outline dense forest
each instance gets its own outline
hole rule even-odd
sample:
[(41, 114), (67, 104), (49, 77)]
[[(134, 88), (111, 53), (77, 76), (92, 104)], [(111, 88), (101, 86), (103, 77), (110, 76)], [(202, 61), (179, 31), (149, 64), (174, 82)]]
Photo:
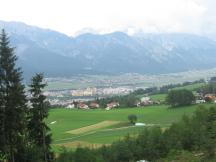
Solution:
[(48, 109), (47, 104), (45, 100), (47, 98), (43, 95), (42, 90), (47, 85), (43, 83), (43, 74), (37, 74), (32, 78), (29, 92), (30, 94), (29, 99), (26, 95), (25, 88), (22, 81), (22, 73), (21, 69), (16, 67), (16, 62), (17, 58), (14, 53), (14, 48), (10, 47), (9, 39), (3, 29), (0, 38), (0, 161), (7, 162), (37, 162), (41, 161), (48, 162), (53, 161), (53, 154), (50, 150), (51, 139), (51, 135), (49, 133), (49, 129), (45, 122), (45, 118), (47, 118), (48, 114)]

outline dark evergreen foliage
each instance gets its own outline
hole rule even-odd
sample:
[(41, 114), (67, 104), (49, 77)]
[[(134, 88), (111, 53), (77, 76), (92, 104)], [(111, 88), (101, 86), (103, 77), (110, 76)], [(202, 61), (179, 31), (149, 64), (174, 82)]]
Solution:
[(181, 89), (177, 90), (173, 90), (169, 91), (169, 92), (166, 99), (167, 103), (171, 105), (173, 107), (182, 106), (191, 105), (195, 99), (195, 97), (192, 92), (186, 89)]
[(3, 29), (0, 38), (0, 140), (0, 152), (5, 155), (6, 159), (11, 162), (23, 162), (22, 158), (25, 154), (26, 138), (26, 113), (27, 109), (26, 102), (26, 98), (24, 88), (25, 88), (22, 82), (22, 76), (21, 78), (22, 73), (20, 69), (16, 67), (15, 63), (17, 58), (14, 54), (14, 48), (10, 47), (9, 43), (9, 39)]
[(129, 116), (128, 114), (128, 119), (131, 124), (135, 124), (137, 120), (137, 116), (134, 114), (130, 114)]
[(48, 115), (48, 111), (47, 106), (45, 100), (45, 96), (43, 96), (41, 90), (45, 85), (41, 82), (43, 78), (42, 75), (36, 75), (32, 80), (32, 85), (31, 89), (32, 97), (30, 100), (32, 103), (33, 108), (29, 109), (27, 105), (28, 102), (26, 98), (25, 91), (25, 87), (22, 82), (22, 73), (20, 68), (16, 67), (17, 58), (14, 53), (14, 48), (10, 47), (9, 39), (3, 29), (0, 38), (0, 161), (7, 162), (43, 162), (51, 161), (52, 157), (52, 153), (50, 151), (51, 136), (48, 133), (49, 128), (45, 124), (44, 120)]
[(210, 83), (202, 87), (197, 91), (204, 94), (216, 94), (216, 83), (214, 82), (210, 82)]
[(30, 86), (31, 99), (30, 100), (32, 105), (31, 106), (29, 116), (29, 122), (28, 126), (29, 130), (29, 134), (30, 138), (32, 141), (36, 146), (41, 148), (43, 153), (43, 158), (45, 162), (49, 162), (53, 160), (53, 155), (51, 151), (50, 153), (51, 136), (49, 127), (46, 125), (45, 120), (48, 116), (48, 106), (46, 101), (46, 97), (43, 95), (43, 91), (41, 91), (45, 88), (46, 84), (43, 81), (43, 75), (41, 74), (37, 74), (32, 78)]

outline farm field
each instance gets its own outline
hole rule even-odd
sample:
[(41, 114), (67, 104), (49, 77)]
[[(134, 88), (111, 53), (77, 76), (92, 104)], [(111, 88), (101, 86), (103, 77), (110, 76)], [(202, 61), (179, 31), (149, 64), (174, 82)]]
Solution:
[(159, 106), (150, 106), (143, 108), (133, 108), (115, 109), (108, 111), (100, 109), (94, 110), (80, 110), (76, 109), (72, 110), (68, 109), (54, 109), (50, 110), (49, 117), (47, 121), (53, 135), (53, 146), (55, 150), (60, 146), (64, 146), (68, 148), (74, 148), (79, 146), (94, 147), (99, 147), (103, 144), (110, 144), (115, 141), (121, 139), (128, 134), (132, 135), (136, 135), (145, 128), (142, 126), (131, 126), (128, 121), (128, 115), (133, 114), (137, 115), (139, 122), (151, 125), (157, 125), (163, 127), (169, 127), (171, 123), (175, 122), (181, 119), (184, 114), (191, 115), (199, 105), (195, 105), (173, 109), (171, 109), (166, 105), (161, 105)]
[(172, 89), (187, 89), (193, 91), (194, 91), (199, 88), (205, 85), (205, 83), (195, 83), (197, 84), (193, 84), (180, 87), (174, 88)]
[[(179, 87), (173, 88), (172, 89), (172, 90), (185, 89), (189, 90), (194, 91), (199, 88), (205, 85), (205, 83), (195, 83), (197, 84), (193, 84)], [(152, 99), (151, 100), (155, 101), (159, 101), (164, 102), (166, 98), (167, 94), (156, 94), (148, 96)], [(146, 95), (139, 95), (140, 98)]]
[(164, 102), (166, 98), (167, 94), (154, 94), (156, 95), (152, 95), (148, 96), (152, 99), (151, 100), (155, 101), (159, 101)]

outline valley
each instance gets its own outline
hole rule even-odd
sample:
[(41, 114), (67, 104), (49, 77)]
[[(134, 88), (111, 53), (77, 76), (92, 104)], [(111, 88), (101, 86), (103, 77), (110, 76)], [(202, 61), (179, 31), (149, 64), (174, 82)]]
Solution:
[(215, 11), (216, 1), (210, 0), (134, 0), (94, 0), (88, 1), (84, 0), (74, 1), (65, 0), (57, 1), (48, 0), (44, 1), (23, 0), (17, 1), (8, 0), (1, 3), (0, 16), (0, 162), (216, 162), (216, 9)]
[[(123, 138), (129, 134), (135, 137), (139, 132), (143, 131), (146, 126), (136, 126), (130, 125), (127, 118), (129, 114), (134, 114), (138, 116), (138, 122), (142, 123), (149, 124), (149, 127), (154, 126), (159, 126), (163, 128), (169, 127), (173, 122), (177, 122), (181, 119), (183, 115), (192, 115), (195, 110), (200, 106), (196, 105), (183, 107), (178, 109), (171, 109), (166, 105), (161, 105), (159, 106), (154, 106), (135, 108), (129, 108), (115, 109), (108, 111), (103, 109), (93, 110), (78, 110), (58, 109), (54, 109), (50, 111), (49, 116), (47, 122), (52, 131), (53, 135), (53, 149), (58, 152), (61, 150), (61, 146), (65, 146), (69, 149), (73, 149), (79, 146), (83, 147), (87, 146), (91, 148), (98, 147), (104, 145), (108, 145)], [(72, 130), (83, 129), (88, 126), (88, 127), (105, 121), (110, 121), (111, 125), (107, 124), (101, 127), (95, 127), (83, 132), (81, 130), (79, 133), (67, 132)], [(211, 106), (211, 104), (205, 104), (205, 106)], [(50, 123), (56, 121), (55, 125)]]
[(61, 105), (66, 106), (73, 102), (74, 100), (79, 101), (84, 101), (93, 100), (98, 97), (100, 98), (113, 96), (117, 95), (125, 95), (139, 88), (160, 87), (164, 85), (183, 83), (183, 82), (192, 81), (203, 79), (207, 81), (212, 77), (216, 76), (216, 69), (202, 70), (193, 70), (186, 72), (165, 74), (155, 75), (144, 75), (131, 73), (118, 75), (80, 75), (68, 77), (48, 78), (45, 79), (48, 85), (45, 89), (45, 94), (48, 98), (51, 103), (55, 105)]

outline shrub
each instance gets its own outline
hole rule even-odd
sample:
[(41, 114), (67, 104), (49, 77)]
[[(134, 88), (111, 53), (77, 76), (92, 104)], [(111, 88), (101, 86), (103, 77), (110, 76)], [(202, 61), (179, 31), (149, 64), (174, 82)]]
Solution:
[(172, 107), (183, 106), (191, 105), (195, 99), (195, 97), (191, 91), (184, 89), (181, 89), (177, 90), (173, 90), (169, 91), (168, 96), (167, 94), (166, 102), (172, 106)]
[(137, 116), (133, 114), (132, 114), (128, 116), (128, 119), (131, 124), (135, 124), (137, 120)]

